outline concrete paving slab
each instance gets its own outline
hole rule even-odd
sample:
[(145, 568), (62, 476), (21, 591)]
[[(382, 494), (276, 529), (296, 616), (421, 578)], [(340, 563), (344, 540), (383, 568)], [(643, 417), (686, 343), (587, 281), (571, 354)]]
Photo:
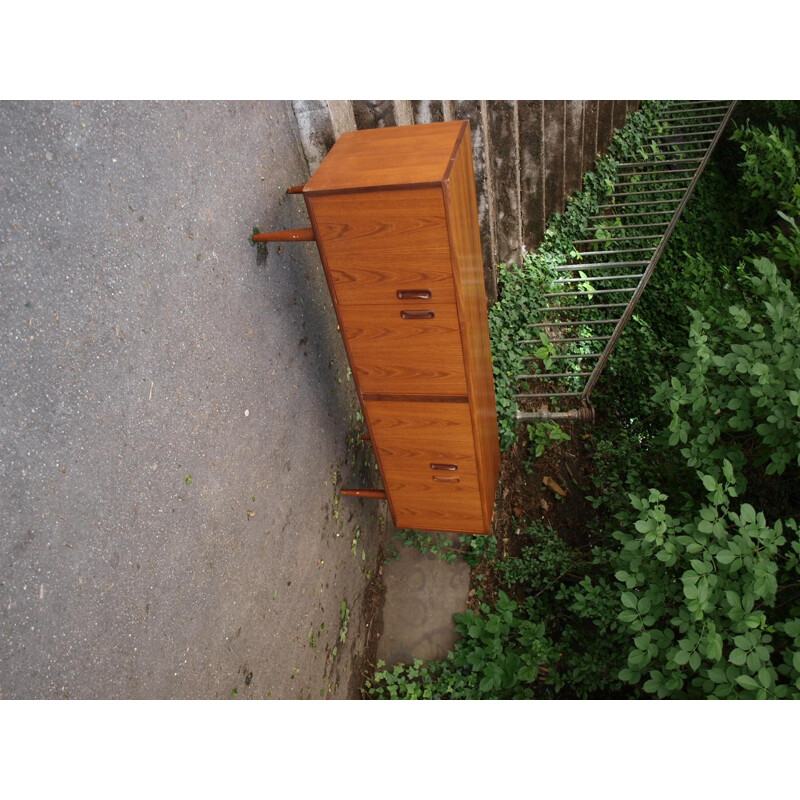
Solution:
[(452, 615), (466, 611), (470, 582), (470, 568), (461, 559), (451, 564), (444, 561), (434, 554), (424, 554), (415, 548), (401, 547), (398, 558), (387, 561), (384, 568), (385, 597), (383, 611), (383, 631), (377, 647), (377, 657), (391, 667), (398, 663), (412, 663), (415, 659), (428, 660), (443, 660), (457, 639)]

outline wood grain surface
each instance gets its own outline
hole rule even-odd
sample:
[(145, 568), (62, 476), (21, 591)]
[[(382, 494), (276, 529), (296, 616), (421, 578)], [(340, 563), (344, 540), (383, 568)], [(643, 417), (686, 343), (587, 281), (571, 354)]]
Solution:
[(394, 521), (401, 528), (490, 534), (500, 455), (499, 451), (486, 299), (469, 126), (464, 122), (364, 131), (343, 135), (303, 192)]
[(323, 192), (358, 190), (380, 187), (441, 183), (454, 152), (454, 144), (459, 132), (466, 124), (463, 120), (432, 125), (403, 126), (343, 133), (304, 189), (305, 195)]
[(434, 303), (451, 303), (455, 301), (444, 205), (441, 188), (432, 189), (402, 190), (316, 197), (307, 200), (337, 302), (364, 305), (395, 302), (397, 289), (430, 289)]
[[(386, 488), (392, 498), (397, 526), (433, 530), (446, 530), (476, 533), (485, 531), (484, 516), (481, 506), (474, 446), (468, 405), (461, 403), (412, 403), (400, 401), (378, 401), (365, 404), (365, 412), (372, 430)], [(442, 470), (441, 465), (455, 466), (455, 470)]]
[[(359, 306), (339, 306), (340, 325), (352, 355), (352, 368), (362, 392), (370, 393), (465, 395), (467, 390), (458, 316), (454, 304), (429, 307), (427, 303), (395, 301), (393, 305), (373, 307), (367, 310)], [(402, 319), (400, 314), (404, 311), (434, 311), (434, 319)]]
[(482, 255), (478, 230), (477, 206), (470, 148), (468, 144), (459, 149), (445, 193), (455, 283), (458, 303), (472, 424), (474, 433), (486, 528), (490, 529), (500, 458), (492, 362), (483, 274)]

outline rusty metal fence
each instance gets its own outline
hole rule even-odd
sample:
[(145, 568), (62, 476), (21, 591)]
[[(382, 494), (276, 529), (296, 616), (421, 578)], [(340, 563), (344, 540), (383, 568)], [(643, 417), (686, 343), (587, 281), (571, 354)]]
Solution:
[(532, 365), (527, 373), (514, 376), (520, 391), (514, 395), (519, 405), (517, 420), (567, 419), (594, 420), (594, 410), (589, 398), (661, 257), (675, 227), (732, 114), (736, 102), (687, 101), (671, 104), (657, 121), (662, 131), (653, 140), (653, 153), (645, 160), (617, 164), (617, 182), (609, 199), (588, 222), (594, 237), (573, 240), (573, 250), (580, 255), (569, 263), (558, 267), (553, 289), (544, 295), (547, 305), (539, 309), (540, 321), (530, 324), (531, 337), (521, 341), (526, 348), (540, 348), (544, 339), (549, 352), (545, 359), (531, 354), (524, 359)]

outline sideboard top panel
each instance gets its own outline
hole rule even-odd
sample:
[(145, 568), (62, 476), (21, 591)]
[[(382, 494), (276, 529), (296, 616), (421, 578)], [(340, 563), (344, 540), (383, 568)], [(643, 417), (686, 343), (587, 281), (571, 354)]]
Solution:
[(447, 179), (457, 147), (469, 128), (466, 120), (440, 123), (382, 128), (343, 133), (303, 190), (305, 194), (323, 193), (378, 188), (440, 184)]

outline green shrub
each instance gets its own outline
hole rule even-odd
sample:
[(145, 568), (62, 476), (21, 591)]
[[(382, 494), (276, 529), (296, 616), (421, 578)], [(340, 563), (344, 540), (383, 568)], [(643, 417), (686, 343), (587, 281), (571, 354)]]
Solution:
[[(582, 614), (595, 627), (576, 631), (568, 620), (557, 646), (581, 640), (595, 650), (594, 665), (604, 675), (615, 669), (629, 696), (641, 693), (662, 698), (745, 697), (800, 697), (800, 606), (797, 527), (800, 450), (800, 316), (792, 280), (800, 261), (796, 138), (792, 132), (744, 126), (734, 137), (746, 154), (734, 177), (712, 168), (686, 211), (595, 396), (604, 425), (594, 447), (593, 505), (598, 515), (597, 536), (611, 530), (616, 545), (604, 545), (613, 576), (596, 563), (597, 573), (558, 595), (574, 615)], [(610, 681), (592, 686), (590, 673), (580, 668), (555, 672), (578, 697), (586, 692), (627, 693)], [(623, 663), (613, 649), (599, 651), (600, 643), (610, 637), (617, 642)], [(619, 627), (609, 625), (610, 606)]]
[(549, 525), (536, 521), (528, 527), (525, 537), (533, 542), (521, 548), (521, 555), (507, 558), (497, 563), (496, 568), (505, 585), (509, 587), (520, 585), (527, 594), (540, 593), (544, 590), (553, 587), (573, 569), (577, 560), (576, 555), (563, 541), (557, 532)]
[[(572, 240), (589, 237), (595, 226), (588, 217), (598, 214), (598, 208), (613, 191), (617, 172), (617, 163), (642, 157), (654, 150), (651, 137), (661, 129), (655, 120), (666, 105), (663, 101), (649, 101), (642, 104), (642, 108), (628, 118), (625, 126), (615, 134), (607, 156), (598, 159), (594, 171), (584, 175), (583, 189), (570, 198), (565, 212), (552, 215), (542, 242), (535, 253), (526, 253), (522, 264), (500, 264), (498, 268), (498, 299), (489, 311), (489, 324), (501, 449), (506, 451), (516, 442), (518, 434), (516, 423), (517, 404), (514, 394), (520, 390), (514, 376), (529, 373), (530, 362), (523, 361), (524, 356), (543, 347), (548, 348), (547, 340), (543, 340), (538, 348), (520, 344), (521, 340), (532, 339), (530, 324), (539, 322), (541, 308), (547, 305), (542, 295), (550, 289), (557, 274), (554, 268), (580, 256), (572, 247)], [(544, 370), (549, 370), (553, 364), (544, 357)]]
[(745, 502), (735, 507), (731, 501), (737, 495), (732, 465), (724, 460), (725, 481), (721, 483), (708, 474), (698, 473), (707, 492), (705, 504), (669, 513), (665, 504), (668, 497), (654, 488), (647, 496), (631, 494), (631, 502), (638, 514), (632, 525), (614, 533), (621, 546), (616, 576), (624, 585), (619, 620), (627, 624), (634, 642), (619, 678), (660, 697), (685, 698), (723, 697), (800, 698), (800, 646), (798, 607), (778, 609), (779, 572), (796, 582), (800, 544), (794, 519), (768, 524), (764, 515)]
[[(494, 577), (505, 589), (497, 602), (456, 618), (460, 640), (446, 660), (377, 672), (371, 696), (450, 698), (800, 698), (800, 399), (800, 311), (794, 283), (800, 263), (799, 103), (745, 104), (752, 117), (718, 148), (593, 396), (600, 420), (588, 444), (593, 462), (588, 549), (571, 549), (543, 523), (526, 526), (520, 555), (494, 563)], [(568, 248), (614, 180), (614, 157), (649, 146), (646, 131), (663, 105), (645, 105), (637, 122), (614, 141), (612, 157), (586, 178), (586, 192), (553, 220), (539, 253), (500, 271), (506, 288), (489, 316), (503, 447), (516, 441), (512, 375), (525, 371), (518, 342), (552, 276), (552, 267), (575, 257)], [(498, 542), (465, 536), (456, 547), (484, 572)], [(529, 435), (546, 445), (548, 436), (535, 428)]]
[(526, 469), (530, 475), (533, 470), (533, 462), (542, 456), (548, 448), (562, 441), (568, 441), (572, 438), (564, 431), (558, 423), (553, 421), (542, 421), (527, 425), (527, 429), (529, 441), (529, 454), (526, 463)]
[(787, 281), (779, 277), (774, 263), (764, 258), (754, 260), (755, 274), (742, 278), (749, 282), (752, 293), (746, 306), (730, 306), (728, 319), (713, 325), (699, 312), (694, 312), (688, 349), (682, 354), (677, 374), (661, 386), (654, 399), (669, 406), (672, 413), (669, 444), (684, 444), (681, 451), (690, 467), (701, 469), (720, 479), (722, 458), (728, 458), (742, 478), (738, 485), (740, 492), (747, 488), (741, 472), (747, 464), (764, 469), (766, 475), (783, 474), (788, 465), (800, 466), (800, 304)]
[(541, 662), (547, 658), (550, 651), (543, 637), (544, 624), (534, 622), (518, 611), (519, 605), (502, 591), (494, 608), (483, 603), (478, 610), (455, 616), (456, 631), (460, 638), (445, 661), (396, 665), (393, 670), (384, 670), (381, 662), (373, 678), (366, 683), (368, 696), (372, 699), (533, 699)]
[(766, 201), (766, 207), (779, 208), (796, 197), (800, 186), (800, 151), (796, 131), (790, 127), (784, 126), (778, 127), (769, 122), (766, 129), (754, 127), (747, 121), (744, 126), (736, 130), (731, 138), (740, 144), (743, 155), (741, 185), (752, 197)]

